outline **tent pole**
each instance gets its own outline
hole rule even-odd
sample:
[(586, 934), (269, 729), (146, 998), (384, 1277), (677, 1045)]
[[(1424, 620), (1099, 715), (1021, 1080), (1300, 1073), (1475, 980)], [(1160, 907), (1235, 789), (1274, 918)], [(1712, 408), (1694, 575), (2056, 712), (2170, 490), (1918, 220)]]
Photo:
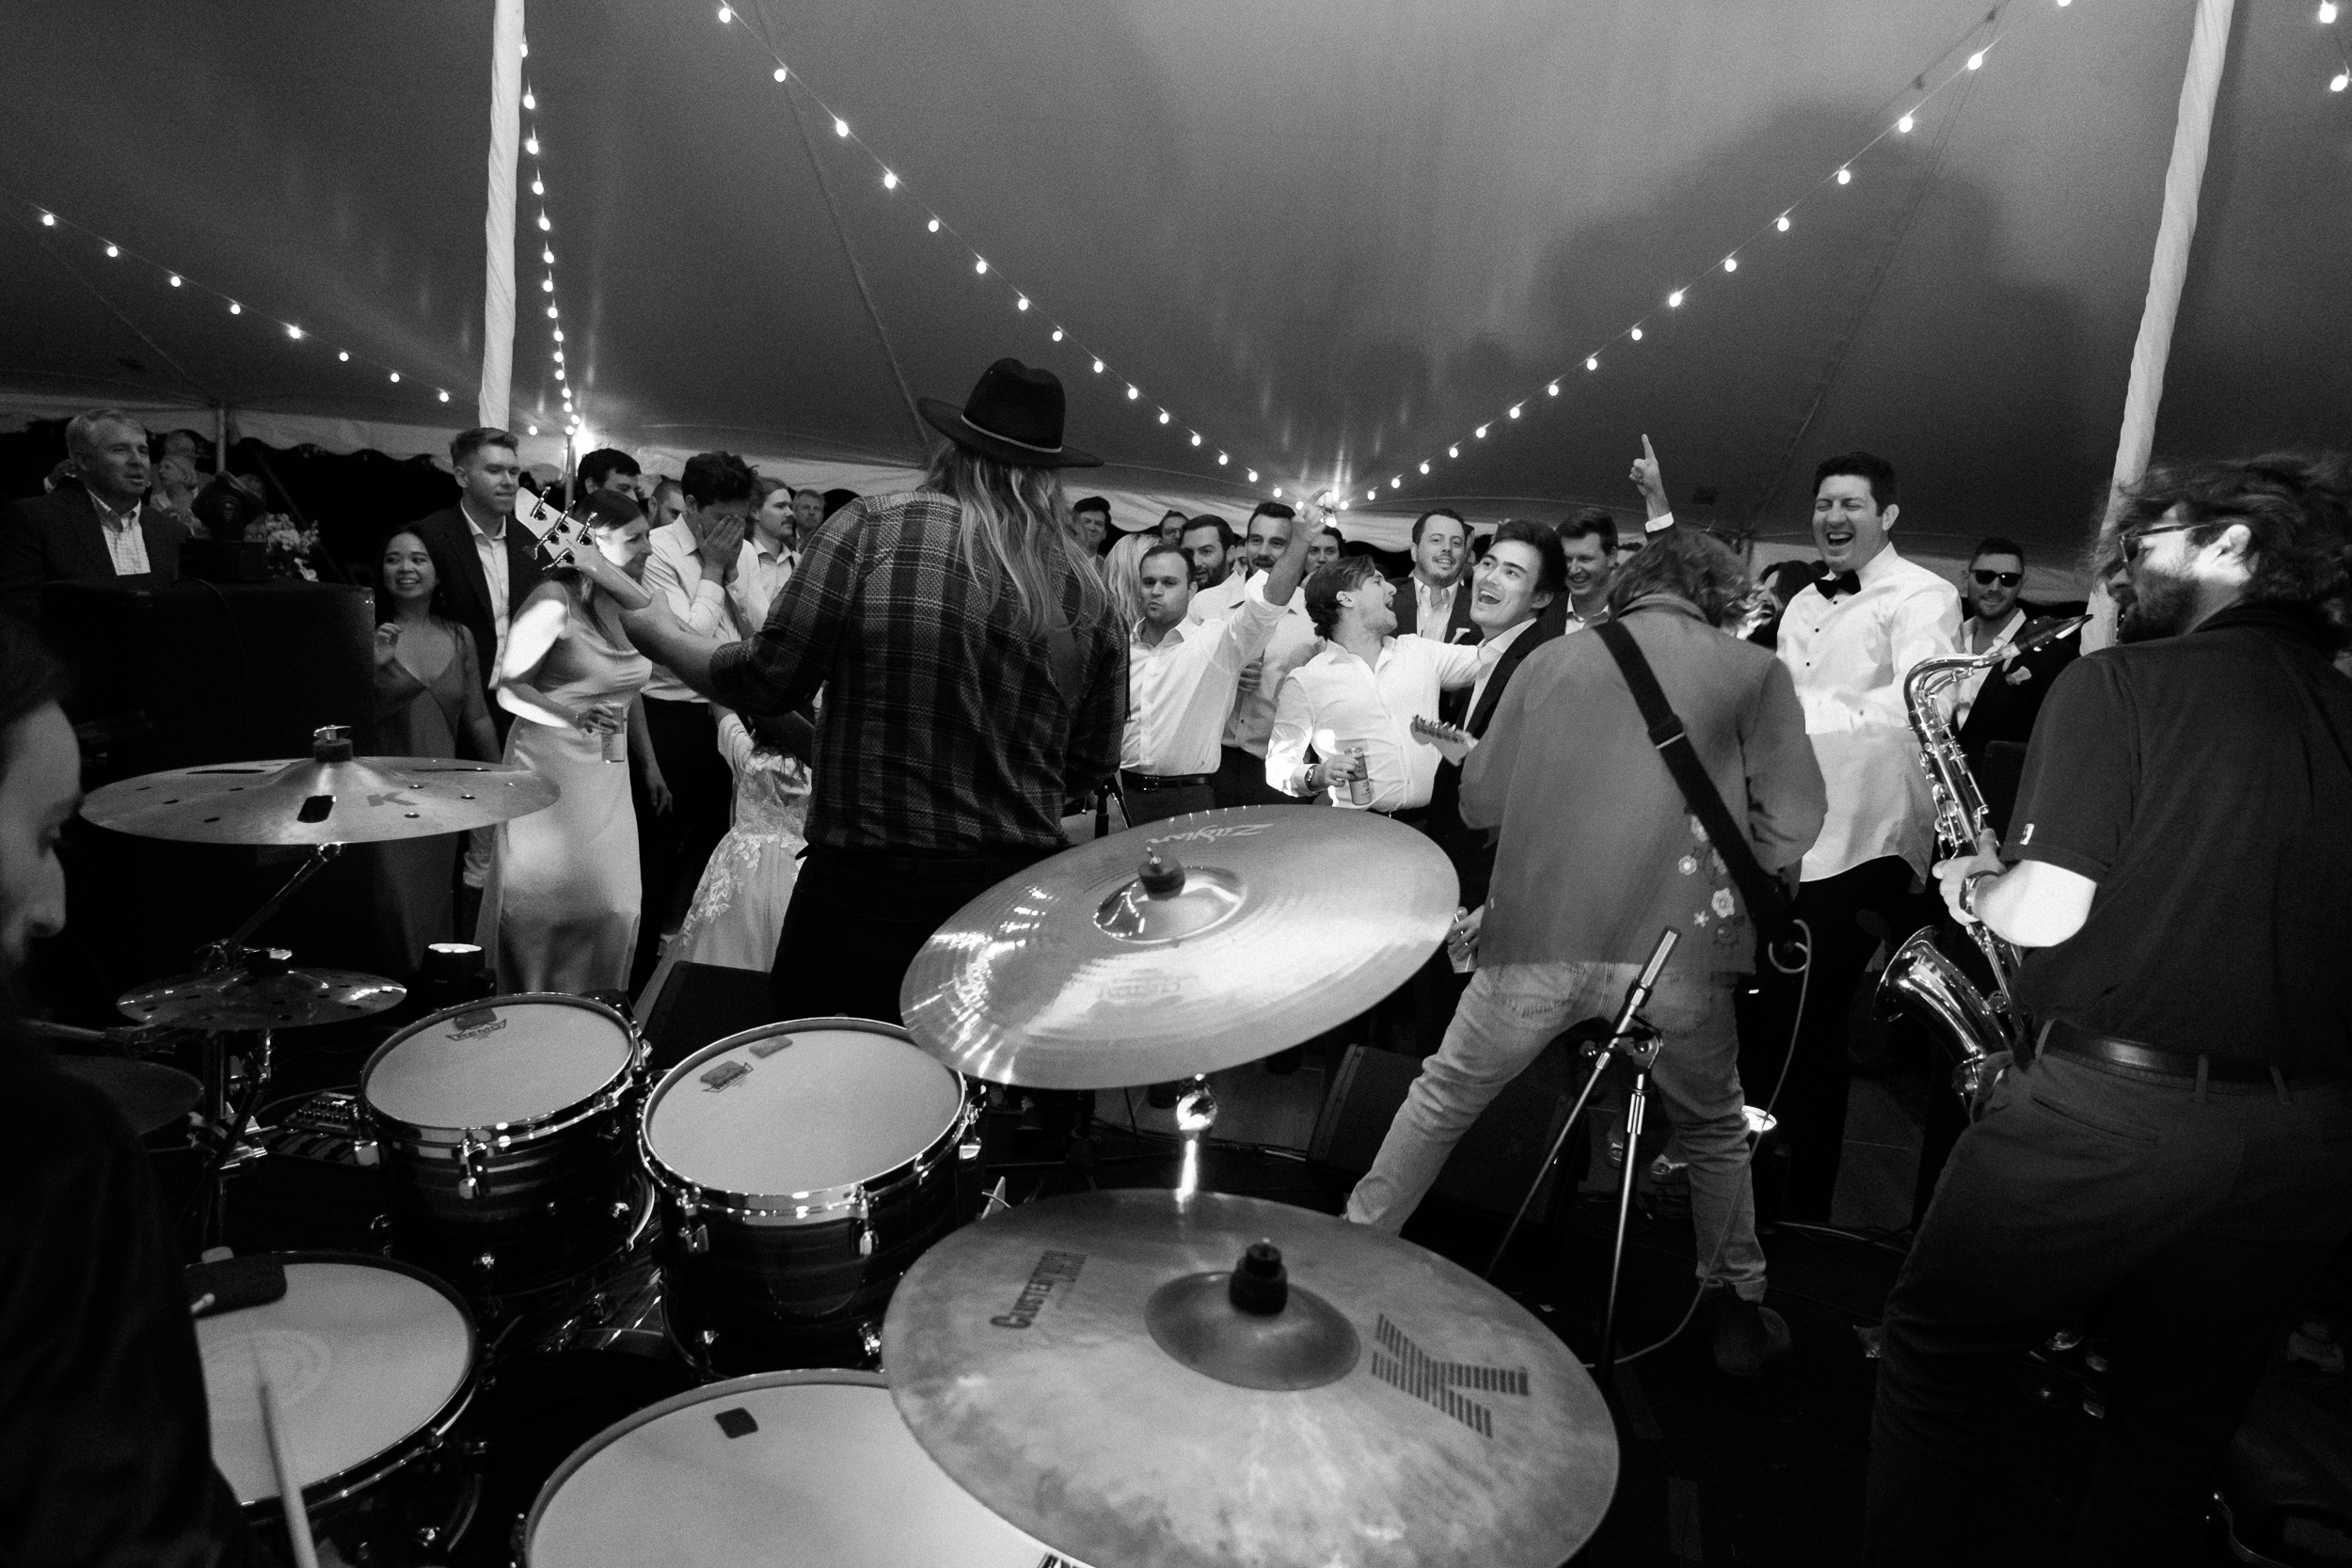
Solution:
[(487, 201), (485, 230), (486, 261), (484, 344), (476, 423), (492, 428), (504, 428), (509, 419), (516, 309), (515, 245), (517, 158), (520, 137), (521, 55), (524, 38), (524, 0), (496, 0), (493, 22), (490, 135), (487, 166)]
[[(2149, 463), (2170, 344), (2193, 241), (2215, 104), (2224, 67), (2234, 0), (2198, 0), (2186, 68), (2179, 99), (2174, 139), (2165, 181), (2162, 214), (2153, 250), (2149, 285), (2131, 364), (2107, 512), (2108, 530), (2121, 511), (2122, 488), (2141, 479)], [(2094, 621), (2082, 633), (2086, 650), (2113, 641), (2114, 607), (2102, 589), (2093, 586)]]

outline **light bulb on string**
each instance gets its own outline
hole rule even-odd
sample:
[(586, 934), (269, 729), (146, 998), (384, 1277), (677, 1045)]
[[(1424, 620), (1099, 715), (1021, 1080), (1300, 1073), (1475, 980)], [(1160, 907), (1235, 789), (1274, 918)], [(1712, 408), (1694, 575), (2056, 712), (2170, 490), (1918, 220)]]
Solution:
[(2338, 7), (2334, 0), (2321, 0), (2317, 12), (2318, 22), (2323, 24), (2331, 24), (2337, 20)]
[(1202, 436), (1197, 432), (1192, 432), (1190, 436), (1190, 445), (1197, 448), (1202, 445)]
[(985, 275), (988, 269), (988, 264), (984, 259), (975, 257), (976, 274)]
[(1548, 395), (1554, 397), (1559, 395), (1559, 385), (1556, 381), (1549, 384), (1547, 389)]
[(895, 190), (898, 182), (898, 177), (892, 171), (885, 169), (882, 181), (885, 190)]
[(1980, 69), (1984, 61), (1984, 55), (1981, 50), (1971, 55), (1966, 61), (1966, 69), (1973, 71)]
[(1259, 478), (1257, 470), (1251, 469), (1247, 472), (1247, 482), (1253, 484), (1257, 483)]
[(560, 319), (559, 314), (558, 308), (551, 304), (548, 308), (547, 314), (551, 319)]
[(1790, 219), (1787, 214), (1783, 214), (1777, 218), (1775, 226), (1778, 230), (1785, 233), (1788, 231), (1791, 226)]
[(787, 78), (787, 71), (786, 67), (779, 65), (773, 70), (772, 78), (778, 84), (784, 83)]
[(522, 107), (526, 110), (535, 111), (536, 105), (534, 94), (527, 89), (522, 98)]
[(1230, 461), (1228, 453), (1220, 451), (1217, 456), (1217, 462), (1219, 466), (1227, 466)]
[(560, 328), (553, 331), (552, 338), (554, 341), (561, 342), (564, 341), (564, 334)]
[(551, 276), (543, 279), (543, 292), (551, 293), (554, 289), (554, 282)]
[(527, 138), (524, 145), (527, 153), (535, 157), (540, 151), (538, 141), (534, 133)]
[(1431, 465), (1425, 460), (1419, 465), (1419, 472), (1425, 476), (1429, 474), (1431, 470)]
[(1631, 341), (1642, 341), (1644, 337), (1644, 329), (1638, 325), (1630, 329), (1629, 336)]
[(1521, 418), (1521, 405), (1515, 404), (1508, 411), (1508, 417), (1514, 420)]
[[(1273, 498), (1278, 499), (1281, 498), (1283, 489), (1279, 486), (1275, 486), (1272, 492)], [(1254, 480), (1254, 472), (1252, 477)]]
[(1105, 368), (1104, 362), (1097, 358), (1092, 361), (1091, 369), (1093, 372), (1098, 374), (1103, 373)]
[(55, 214), (44, 211), (41, 214), (41, 224), (45, 227), (55, 227), (57, 221)]
[(167, 281), (169, 287), (176, 288), (183, 287), (183, 279), (178, 274), (168, 275)]
[(1836, 172), (1836, 181), (1841, 186), (1851, 183), (1852, 175), (1849, 168), (1841, 167)]
[(304, 335), (301, 328), (297, 325), (289, 324), (286, 330), (290, 340), (300, 341)]
[(1914, 129), (1915, 119), (1913, 115), (1907, 113), (1899, 119), (1897, 126), (1898, 131), (1904, 134), (1908, 134)]
[(552, 265), (556, 260), (550, 247), (543, 247), (542, 261), (547, 264)]
[(1667, 303), (1671, 309), (1677, 309), (1684, 299), (1684, 291), (1677, 290), (1670, 293)]
[(1476, 437), (1482, 439), (1486, 437), (1489, 429), (1488, 425), (1482, 424), (1473, 432)]
[(527, 40), (518, 40), (518, 57), (528, 57), (529, 53)]
[(733, 18), (732, 8), (729, 5), (722, 4), (717, 8), (717, 15), (719, 22), (723, 24), (730, 24)]
[(2341, 93), (2346, 89), (2347, 85), (2352, 85), (2352, 71), (2340, 72), (2329, 81), (2329, 91)]
[(351, 356), (348, 351), (339, 351), (338, 359), (342, 362), (348, 362)]
[(105, 247), (105, 255), (111, 259), (119, 258), (120, 254), (119, 248), (117, 245), (110, 243)]
[(1139, 389), (1133, 385), (1129, 385), (1126, 389), (1126, 396), (1131, 402), (1139, 398)]
[(834, 119), (834, 128), (838, 137), (846, 138), (850, 134), (850, 128), (846, 120), (837, 117)]
[(1346, 499), (1343, 499), (1338, 503), (1338, 510), (1343, 512), (1349, 510), (1351, 503)]
[(1025, 295), (1017, 298), (1017, 309), (1025, 312), (1030, 309), (1030, 302)]
[(1063, 330), (1057, 326), (1052, 330), (1051, 340), (1056, 342), (1063, 341), (1065, 334)]
[(1736, 257), (1727, 256), (1723, 262), (1724, 270), (1727, 273), (1735, 273), (1738, 269), (1738, 261)]
[(229, 304), (229, 312), (232, 315), (238, 315), (242, 313), (242, 305), (232, 300)]
[(551, 231), (551, 222), (544, 211), (538, 217), (538, 227), (543, 232)]
[(1159, 410), (1158, 422), (1165, 425), (1170, 422), (1170, 416), (1168, 410), (1164, 409)]
[(935, 217), (929, 219), (928, 228), (929, 232), (937, 233), (941, 227), (940, 221)]
[(1376, 487), (1367, 490), (1367, 500), (1376, 499), (1377, 493)]
[(1457, 444), (1448, 446), (1448, 454), (1449, 458), (1458, 459), (1459, 455), (1459, 448)]
[(389, 381), (394, 384), (399, 383), (402, 378), (400, 372), (395, 371), (389, 373)]
[(533, 195), (542, 197), (546, 194), (543, 181), (535, 177), (531, 187)]
[(442, 403), (448, 403), (450, 400), (450, 394), (445, 390), (438, 391), (438, 401)]
[(1597, 356), (1588, 356), (1585, 362), (1585, 368), (1588, 372), (1597, 372), (1599, 367), (1599, 362)]
[(535, 436), (538, 433), (538, 427), (534, 424), (527, 424), (526, 429), (528, 435)]
[(1391, 489), (1401, 489), (1403, 481), (1402, 476), (1394, 476), (1391, 481)]

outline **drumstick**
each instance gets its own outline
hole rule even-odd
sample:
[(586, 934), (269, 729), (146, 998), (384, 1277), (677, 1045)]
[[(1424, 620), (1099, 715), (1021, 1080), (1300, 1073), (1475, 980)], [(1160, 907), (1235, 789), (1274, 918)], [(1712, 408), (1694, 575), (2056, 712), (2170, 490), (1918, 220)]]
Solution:
[(318, 1561), (288, 1437), (281, 1420), (276, 1391), (257, 1361), (256, 1371), (265, 1438), (279, 1488), (287, 1531), (296, 1568), (318, 1568)]

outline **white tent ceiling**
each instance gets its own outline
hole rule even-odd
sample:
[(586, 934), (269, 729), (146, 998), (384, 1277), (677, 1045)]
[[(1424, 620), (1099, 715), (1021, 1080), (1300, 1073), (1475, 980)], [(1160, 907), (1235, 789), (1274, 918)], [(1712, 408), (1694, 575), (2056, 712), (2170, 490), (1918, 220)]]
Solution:
[[(1354, 484), (1354, 525), (1448, 501), (1480, 517), (1629, 500), (1622, 476), (1644, 431), (1658, 439), (1679, 506), (1772, 539), (1802, 536), (1809, 467), (1826, 452), (1867, 445), (1900, 465), (1913, 548), (1942, 554), (1994, 531), (2064, 556), (2101, 496), (2111, 458), (2189, 31), (2190, 0), (2013, 0), (1988, 22), (1983, 0), (892, 0), (801, 8), (753, 0), (725, 26), (703, 0), (538, 0), (527, 27), (569, 363), (597, 439), (668, 451), (718, 444), (822, 468), (904, 468), (923, 450), (903, 390), (958, 399), (988, 359), (1008, 353), (1057, 370), (1071, 388), (1070, 438), (1112, 459), (1102, 486), (1244, 512), (1265, 488)], [(483, 187), (489, 109), (490, 0), (12, 0), (12, 91), (2, 101), (0, 387), (38, 400), (228, 404), (378, 431), (469, 423), (483, 333)], [(2241, 0), (2157, 443), (2160, 453), (2339, 443), (2352, 380), (2352, 96), (2328, 93), (2341, 40), (2299, 0)], [(524, 196), (514, 422), (556, 426), (532, 198)], [(1924, 78), (1935, 92), (1909, 135), (1883, 135)], [(164, 285), (160, 265), (246, 303)], [(834, 136), (811, 89), (858, 133)], [(797, 75), (778, 86), (765, 38)]]

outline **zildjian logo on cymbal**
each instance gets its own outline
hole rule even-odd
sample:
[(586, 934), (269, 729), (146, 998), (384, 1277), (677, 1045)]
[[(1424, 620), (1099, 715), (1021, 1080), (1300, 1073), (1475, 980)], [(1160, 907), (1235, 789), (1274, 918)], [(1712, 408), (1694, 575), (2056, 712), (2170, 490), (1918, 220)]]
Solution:
[(1230, 826), (1208, 826), (1175, 833), (1154, 836), (1150, 842), (1153, 844), (1191, 841), (1210, 842), (1227, 837), (1255, 835), (1267, 830), (1270, 824), (1254, 823)]
[(990, 1319), (992, 1325), (1007, 1328), (1025, 1329), (1032, 1323), (1057, 1285), (1067, 1286), (1074, 1282), (1086, 1259), (1087, 1254), (1072, 1251), (1049, 1250), (1043, 1253), (1009, 1311)]

